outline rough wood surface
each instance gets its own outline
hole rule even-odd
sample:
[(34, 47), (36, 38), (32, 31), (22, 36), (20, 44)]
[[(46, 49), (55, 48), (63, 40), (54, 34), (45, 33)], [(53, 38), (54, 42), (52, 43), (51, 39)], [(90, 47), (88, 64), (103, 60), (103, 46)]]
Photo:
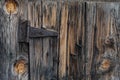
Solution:
[(43, 16), (43, 26), (49, 26), (46, 28), (51, 28), (51, 25), (54, 30), (56, 28), (56, 24), (57, 20), (56, 22), (57, 16), (57, 1), (43, 1), (43, 8), (42, 6), (43, 10), (43, 14), (42, 12)]
[(29, 22), (28, 21), (20, 20), (19, 21), (18, 34), (19, 38), (18, 36), (18, 42), (28, 42), (29, 40)]
[(29, 0), (28, 5), (28, 9), (27, 7), (28, 11), (28, 15), (26, 16), (28, 16), (28, 20), (29, 20), (32, 27), (35, 27), (40, 28), (42, 23), (41, 19), (42, 21), (41, 17), (42, 19), (41, 5), (42, 7), (41, 2), (41, 0), (37, 0), (33, 2), (30, 2)]
[[(0, 80), (20, 80), (18, 79), (24, 80), (28, 80), (28, 78), (27, 73), (28, 75), (27, 71), (26, 74), (22, 75), (22, 76), (18, 74), (17, 75), (14, 69), (14, 65), (16, 61), (19, 57), (23, 55), (26, 58), (24, 59), (28, 58), (27, 53), (24, 55), (24, 52), (23, 54), (24, 50), (22, 53), (21, 52), (19, 53), (19, 46), (17, 42), (18, 42), (18, 34), (17, 36), (18, 30), (19, 18), (22, 14), (22, 16), (24, 15), (26, 11), (24, 12), (23, 11), (25, 10), (21, 9), (24, 7), (20, 8), (19, 6), (19, 8), (20, 10), (21, 11), (16, 14), (14, 14), (8, 15), (4, 8), (5, 0), (2, 0), (0, 3), (0, 29), (1, 27), (0, 32), (0, 47), (1, 47), (0, 51), (1, 49), (0, 54), (1, 52), (0, 57), (1, 57), (0, 60), (1, 67), (0, 70)], [(22, 3), (26, 4), (25, 3), (27, 2), (20, 1), (19, 4), (19, 5), (20, 6), (24, 5)], [(21, 13), (22, 11), (23, 13)], [(21, 51), (21, 47), (20, 49)], [(25, 19), (25, 16), (24, 17)]]
[(67, 28), (68, 14), (68, 10), (67, 6), (68, 8), (67, 3), (63, 3), (61, 11), (61, 20), (60, 33), (60, 43), (59, 50), (60, 48), (59, 53), (59, 78), (60, 80), (64, 79), (62, 80), (66, 79), (66, 58), (67, 54), (66, 56), (67, 42)]
[[(6, 0), (1, 0), (0, 3), (0, 60), (0, 80), (57, 80), (119, 80), (120, 78), (120, 34), (120, 2), (114, 2), (119, 0), (105, 0), (98, 1), (94, 0), (17, 0), (19, 4), (18, 13), (10, 16), (4, 10), (4, 1)], [(13, 68), (13, 64), (14, 64), (21, 59), (24, 59), (26, 62), (27, 69), (23, 75), (19, 75), (14, 72)], [(23, 23), (20, 31), (20, 25), (19, 20), (26, 21), (26, 20), (30, 22), (30, 26), (35, 28), (30, 28), (31, 30), (28, 36), (29, 28), (27, 32), (27, 26)], [(52, 33), (48, 31), (46, 34), (47, 29), (52, 29)], [(48, 36), (41, 37), (41, 32), (43, 34)], [(54, 34), (54, 30), (58, 32)]]
[[(87, 61), (86, 66), (86, 79), (93, 80), (93, 79), (104, 80), (118, 80), (120, 79), (119, 75), (119, 70), (118, 66), (120, 66), (118, 60), (120, 58), (116, 56), (119, 54), (119, 53), (117, 49), (117, 45), (118, 41), (117, 42), (118, 37), (116, 35), (120, 33), (116, 32), (116, 31), (118, 27), (116, 22), (118, 22), (119, 18), (119, 7), (120, 9), (119, 3), (89, 3), (91, 2), (87, 3), (87, 19), (86, 32), (87, 36), (86, 47), (86, 57)], [(108, 60), (107, 59), (111, 61), (111, 63), (107, 65), (102, 61), (106, 60)], [(112, 68), (108, 68), (107, 70), (107, 66), (111, 66)], [(113, 65), (114, 67), (112, 67)], [(106, 66), (106, 70), (105, 68)], [(117, 69), (118, 71), (116, 71)]]
[(34, 39), (30, 40), (30, 45), (29, 43), (30, 47), (29, 45), (30, 53), (30, 80), (37, 80), (41, 79), (41, 74), (42, 76), (41, 71), (42, 73), (41, 69), (42, 70), (41, 66), (42, 68), (42, 62), (41, 64), (42, 60), (42, 52), (43, 54), (42, 50), (42, 46), (43, 44), (42, 43), (42, 39), (32, 40)]
[(57, 54), (58, 56), (57, 51), (57, 47), (56, 47), (57, 45), (56, 38), (40, 38), (34, 39), (36, 38), (31, 38), (30, 43), (30, 79), (33, 80), (50, 80), (52, 79), (57, 80), (57, 65), (58, 61)]
[(30, 27), (29, 28), (29, 37), (35, 37), (33, 38), (37, 37), (35, 38), (46, 37), (57, 37), (58, 35), (57, 31), (49, 29), (41, 28), (41, 29)]

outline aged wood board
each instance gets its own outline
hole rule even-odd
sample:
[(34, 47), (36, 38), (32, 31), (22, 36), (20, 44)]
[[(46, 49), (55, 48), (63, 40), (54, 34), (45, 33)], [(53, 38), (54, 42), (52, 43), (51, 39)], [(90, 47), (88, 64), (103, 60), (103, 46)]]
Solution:
[[(120, 2), (114, 2), (111, 0), (98, 1), (92, 0), (53, 0), (16, 0), (18, 4), (17, 9), (18, 7), (18, 12), (13, 14), (8, 14), (5, 9), (5, 0), (1, 0), (0, 3), (0, 80), (120, 80)], [(41, 31), (47, 31), (45, 30), (51, 30), (53, 33), (52, 34), (46, 33), (50, 36), (41, 37)], [(54, 31), (58, 33), (57, 37), (55, 33), (54, 35)], [(30, 32), (29, 27), (33, 27)]]

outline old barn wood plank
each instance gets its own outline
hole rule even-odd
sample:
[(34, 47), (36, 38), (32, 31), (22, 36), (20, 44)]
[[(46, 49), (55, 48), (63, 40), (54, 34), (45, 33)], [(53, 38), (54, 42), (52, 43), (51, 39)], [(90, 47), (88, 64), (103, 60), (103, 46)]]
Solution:
[(66, 79), (66, 56), (67, 42), (67, 30), (68, 16), (68, 6), (67, 2), (63, 3), (62, 4), (61, 8), (62, 6), (61, 11), (61, 20), (60, 33), (60, 43), (59, 47), (60, 45), (59, 50), (60, 48), (59, 53), (59, 79), (62, 80)]
[[(21, 52), (19, 56), (19, 46), (17, 42), (18, 42), (17, 38), (18, 38), (17, 32), (18, 34), (18, 29), (19, 17), (23, 14), (24, 14), (24, 13), (23, 9), (22, 10), (19, 6), (18, 11), (18, 13), (9, 15), (6, 11), (4, 6), (5, 0), (2, 0), (0, 6), (1, 6), (0, 9), (0, 26), (1, 24), (0, 29), (1, 27), (0, 34), (1, 35), (0, 38), (1, 40), (0, 41), (1, 45), (0, 43), (1, 48), (0, 55), (1, 58), (0, 59), (1, 68), (0, 69), (0, 79), (3, 80), (19, 80), (19, 79), (23, 80), (27, 80), (28, 76), (26, 75), (24, 75), (18, 74), (16, 70), (15, 69), (14, 65), (16, 62), (16, 61), (20, 56), (21, 55), (23, 54)], [(19, 1), (18, 5), (21, 6), (21, 1), (20, 3)], [(19, 15), (19, 11), (23, 12), (22, 14), (21, 12)], [(22, 1), (22, 3), (24, 2), (25, 3), (28, 1), (26, 0), (26, 2)], [(28, 56), (23, 56), (26, 57)], [(25, 4), (22, 4), (23, 5)], [(25, 19), (25, 16), (24, 17)]]
[(55, 38), (51, 38), (51, 44), (52, 48), (51, 49), (53, 56), (53, 78), (51, 78), (57, 80), (58, 78), (58, 70), (59, 64), (58, 66), (59, 62), (58, 49), (58, 39), (54, 37)]
[(107, 79), (114, 80), (118, 80), (120, 79), (119, 74), (119, 68), (118, 68), (120, 65), (118, 61), (117, 61), (119, 57), (116, 56), (119, 54), (119, 53), (117, 49), (116, 43), (118, 43), (116, 39), (116, 34), (119, 34), (116, 32), (117, 26), (116, 20), (117, 22), (119, 18), (119, 16), (118, 16), (120, 5), (119, 7), (120, 3), (96, 3), (88, 2), (87, 5), (87, 20), (86, 31), (87, 36), (86, 49), (86, 57), (87, 61), (86, 66), (86, 79), (93, 80), (93, 79), (104, 80), (109, 80)]
[(28, 20), (28, 0), (17, 0), (19, 3), (19, 15), (22, 20)]
[(30, 52), (30, 57), (29, 55), (30, 59), (30, 80), (41, 80), (42, 72), (42, 58), (43, 60), (42, 55), (43, 51), (42, 46), (43, 46), (42, 39), (32, 39), (31, 38), (30, 42), (29, 46), (30, 44), (29, 48)]
[[(67, 32), (68, 36), (68, 41), (67, 39), (68, 43), (67, 45), (68, 47), (67, 56), (68, 60), (67, 62), (68, 68), (68, 72), (69, 70), (68, 75), (70, 76), (68, 76), (69, 78), (68, 79), (78, 80), (80, 79), (82, 80), (83, 67), (81, 66), (84, 62), (83, 61), (85, 60), (82, 60), (83, 56), (82, 53), (82, 49), (81, 51), (82, 47), (82, 43), (81, 45), (82, 41), (82, 37), (84, 37), (84, 30), (80, 30), (83, 28), (84, 24), (83, 21), (84, 23), (84, 14), (85, 16), (84, 10), (82, 12), (82, 8), (84, 9), (84, 5), (81, 4), (83, 3), (80, 3), (77, 1), (73, 3), (71, 1), (69, 4), (69, 8), (68, 6), (69, 11), (68, 22), (68, 34)], [(83, 14), (83, 18), (82, 16)]]
[(43, 26), (48, 27), (46, 28), (51, 28), (52, 25), (52, 29), (56, 29), (56, 25), (57, 13), (57, 1), (45, 1), (47, 0), (43, 1), (43, 14), (42, 12), (43, 16)]
[[(45, 28), (49, 30), (50, 29), (52, 29), (55, 34), (52, 36), (55, 36), (57, 34), (58, 38), (59, 36), (59, 29), (60, 24), (59, 26), (60, 22), (60, 12), (61, 8), (60, 10), (60, 5), (59, 1), (55, 0), (54, 1), (52, 0), (53, 1), (47, 0), (42, 0), (42, 5), (43, 3), (42, 7), (42, 11), (41, 15), (42, 13), (41, 21), (42, 19), (42, 24), (43, 28)], [(52, 49), (53, 55), (53, 74), (50, 76), (54, 77), (50, 79), (54, 79), (57, 80), (58, 78), (58, 70), (59, 72), (58, 66), (59, 68), (58, 64), (59, 60), (58, 62), (59, 55), (58, 57), (58, 48), (59, 50), (58, 44), (59, 44), (58, 40), (59, 38), (58, 39), (54, 37), (54, 38), (52, 37), (51, 39), (52, 43), (51, 44), (53, 45), (51, 49)], [(57, 30), (58, 32), (56, 32)]]
[[(86, 19), (87, 17), (86, 22), (87, 20), (86, 25), (86, 31), (85, 29), (86, 33), (86, 39), (85, 46), (86, 44), (85, 51), (86, 56), (85, 54), (86, 57), (85, 60), (86, 58), (86, 65), (85, 63), (86, 71), (85, 69), (86, 72), (85, 73), (86, 79), (90, 79), (93, 80), (91, 78), (91, 74), (94, 79), (95, 79), (96, 76), (94, 76), (95, 74), (92, 70), (95, 68), (91, 68), (96, 64), (91, 62), (93, 61), (92, 60), (94, 61), (92, 62), (97, 61), (96, 58), (98, 54), (97, 52), (96, 43), (96, 38), (97, 36), (95, 32), (96, 28), (96, 4), (94, 3), (89, 4), (91, 5), (85, 5), (87, 6), (86, 11)], [(96, 52), (94, 56), (93, 54), (95, 53), (93, 52), (94, 48)]]
[(50, 79), (55, 80), (57, 80), (57, 63), (58, 59), (57, 54), (57, 47), (56, 38), (43, 38), (43, 62), (42, 60), (43, 64), (42, 62), (43, 66), (43, 69), (45, 69), (45, 71), (42, 77), (43, 78), (45, 79), (43, 80), (52, 80)]
[(31, 80), (49, 80), (53, 79), (57, 80), (57, 71), (56, 73), (57, 69), (57, 65), (58, 61), (57, 54), (57, 44), (56, 40), (58, 39), (50, 37), (46, 37), (44, 38), (31, 38), (30, 41), (30, 74)]
[(30, 26), (38, 28), (40, 28), (42, 24), (42, 13), (41, 8), (42, 10), (41, 6), (42, 8), (41, 0), (37, 0), (33, 1), (29, 1), (28, 4), (28, 13), (27, 17), (28, 15), (28, 19), (30, 22)]
[[(86, 33), (85, 32), (86, 26), (85, 28), (86, 24), (86, 16), (87, 18), (86, 13), (86, 3), (83, 3), (81, 4), (82, 6), (81, 5), (82, 11), (80, 10), (81, 11), (80, 15), (79, 20), (80, 21), (78, 25), (79, 26), (81, 27), (78, 27), (78, 30), (77, 28), (78, 31), (77, 32), (79, 33), (79, 29), (80, 28), (80, 34), (78, 34), (77, 35), (77, 42), (76, 46), (80, 48), (78, 49), (77, 47), (76, 50), (76, 51), (78, 55), (78, 63), (79, 61), (78, 65), (79, 69), (78, 67), (79, 73), (78, 71), (79, 76), (78, 74), (78, 80), (80, 78), (82, 80), (86, 79), (85, 78), (85, 60), (86, 62), (85, 57), (85, 53), (84, 55), (85, 51), (85, 41), (86, 43), (85, 37)], [(81, 50), (80, 47), (81, 45)]]

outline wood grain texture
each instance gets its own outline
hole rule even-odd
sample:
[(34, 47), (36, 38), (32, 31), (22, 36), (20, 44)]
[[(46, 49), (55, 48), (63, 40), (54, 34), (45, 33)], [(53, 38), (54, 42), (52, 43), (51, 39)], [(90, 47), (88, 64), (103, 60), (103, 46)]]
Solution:
[[(95, 48), (97, 46), (95, 45), (94, 45), (96, 41), (95, 37), (97, 37), (95, 32), (96, 28), (96, 21), (95, 23), (96, 19), (96, 4), (92, 3), (94, 4), (91, 3), (90, 5), (85, 5), (87, 6), (86, 11), (86, 19), (87, 17), (86, 22), (87, 20), (86, 25), (86, 36), (85, 40), (86, 38), (85, 46), (86, 44), (85, 51), (86, 56), (85, 54), (86, 57), (85, 60), (86, 58), (86, 65), (85, 63), (86, 69), (86, 74), (85, 72), (86, 79), (91, 79), (89, 78), (91, 74), (92, 76), (93, 74), (92, 70), (91, 72), (92, 66), (90, 66), (95, 64), (91, 62), (93, 61), (91, 60), (95, 59), (96, 55), (99, 53), (96, 52), (95, 55), (96, 53), (95, 57), (94, 57), (93, 53), (94, 55), (93, 49), (94, 51), (94, 47), (96, 50), (97, 51), (97, 48)], [(89, 10), (90, 6), (92, 6), (91, 10), (90, 8)]]
[[(114, 2), (119, 0), (91, 0), (17, 0), (19, 4), (19, 8), (18, 13), (10, 16), (4, 10), (4, 1), (6, 0), (1, 0), (0, 3), (0, 66), (1, 64), (0, 71), (0, 80), (119, 80), (120, 78), (120, 34), (120, 2)], [(23, 75), (17, 74), (14, 71), (13, 66), (19, 59), (25, 59), (27, 65), (27, 69)], [(31, 28), (30, 34), (28, 36), (29, 29), (26, 28), (30, 26), (35, 28)], [(30, 22), (30, 25), (27, 26), (27, 23), (24, 24), (24, 20)], [(23, 25), (21, 25), (21, 31), (18, 27), (23, 20)], [(40, 36), (44, 34), (48, 36)]]
[[(0, 6), (1, 6), (0, 9), (0, 26), (1, 24), (0, 29), (1, 27), (0, 33), (1, 37), (0, 35), (0, 40), (1, 52), (0, 50), (1, 55), (0, 64), (2, 65), (0, 71), (0, 79), (3, 80), (14, 80), (12, 79), (16, 80), (20, 79), (23, 80), (27, 80), (28, 78), (28, 76), (26, 75), (27, 76), (23, 75), (23, 76), (16, 74), (15, 73), (13, 67), (14, 69), (14, 65), (17, 59), (20, 57), (19, 52), (19, 46), (17, 42), (18, 42), (18, 30), (19, 18), (22, 14), (24, 15), (25, 13), (24, 12), (19, 14), (20, 13), (8, 15), (4, 10), (5, 9), (4, 6), (5, 0), (2, 0)], [(19, 7), (19, 11), (17, 12), (21, 11), (21, 12), (24, 10)], [(21, 6), (21, 2), (19, 2), (19, 6)], [(28, 57), (26, 56), (24, 55), (24, 57)], [(27, 74), (27, 72), (25, 73)], [(22, 56), (22, 53), (21, 54)]]
[[(87, 78), (85, 79), (89, 79), (91, 80), (95, 79), (102, 80), (109, 80), (107, 79), (115, 80), (113, 79), (117, 80), (119, 79), (118, 75), (120, 74), (116, 72), (117, 67), (119, 64), (119, 62), (118, 62), (114, 64), (111, 63), (111, 66), (115, 65), (110, 72), (106, 72), (106, 74), (102, 69), (98, 68), (101, 65), (97, 63), (101, 63), (101, 60), (110, 58), (111, 61), (116, 62), (117, 56), (118, 53), (116, 49), (114, 51), (114, 47), (116, 47), (116, 21), (118, 17), (119, 19), (118, 15), (119, 3), (87, 3), (87, 33), (86, 31), (87, 36), (86, 53), (87, 64), (86, 65), (86, 72)], [(110, 40), (110, 36), (111, 37), (113, 38), (115, 45), (114, 43), (113, 48), (108, 47), (105, 45), (105, 41), (108, 36)]]
[[(82, 44), (84, 40), (84, 16), (85, 15), (84, 8), (85, 10), (84, 5), (83, 6), (81, 2), (80, 4), (77, 0), (74, 4), (71, 1), (69, 4), (69, 8), (68, 6), (69, 11), (68, 30), (68, 34), (67, 32), (68, 36), (68, 52), (67, 50), (68, 56), (68, 64), (69, 68), (68, 66), (69, 75), (68, 79), (78, 80), (80, 79), (82, 80), (83, 72), (84, 68), (83, 70), (84, 57), (83, 59), (84, 55), (83, 57), (82, 47), (84, 50), (84, 46), (83, 48)], [(83, 36), (83, 40), (82, 42), (82, 38)]]
[(27, 13), (28, 19), (26, 19), (30, 21), (30, 26), (32, 26), (33, 28), (33, 26), (37, 28), (40, 28), (42, 23), (41, 19), (42, 21), (41, 17), (42, 19), (41, 5), (42, 7), (41, 0), (37, 0), (32, 2), (30, 0), (28, 3), (28, 15)]
[[(59, 44), (58, 48), (59, 54), (59, 70), (58, 68), (59, 74), (59, 79), (67, 79), (68, 75), (70, 79), (94, 79), (98, 78), (97, 69), (96, 67), (105, 51), (104, 41), (107, 35), (108, 37), (110, 30), (109, 26), (111, 22), (111, 19), (108, 13), (109, 13), (108, 8), (109, 4), (113, 5), (115, 5), (110, 3), (106, 4), (103, 5), (105, 5), (105, 9), (101, 8), (98, 8), (98, 6), (96, 2), (88, 2), (87, 4), (83, 2), (75, 1), (76, 2), (71, 1), (65, 2), (67, 1), (60, 1), (60, 3), (59, 3), (55, 1), (49, 1), (45, 0), (47, 1), (43, 1), (43, 6), (42, 6), (44, 13), (41, 14), (43, 14), (43, 18), (40, 20), (43, 20), (43, 24), (41, 25), (45, 25), (45, 28), (56, 29), (59, 33), (60, 34), (59, 39)], [(96, 77), (93, 76), (96, 74)], [(119, 9), (117, 8), (116, 8), (117, 10)], [(77, 76), (75, 75), (78, 74)], [(109, 21), (110, 19), (110, 23)]]
[(57, 1), (43, 1), (43, 8), (42, 6), (43, 10), (43, 14), (42, 12), (43, 16), (43, 26), (48, 27), (46, 28), (51, 28), (51, 27), (55, 29), (56, 25), (57, 13)]
[(42, 45), (42, 39), (35, 39), (37, 40), (31, 39), (30, 42), (30, 48), (29, 46), (30, 54), (30, 80), (37, 80), (41, 79), (41, 74), (42, 76), (41, 72), (42, 74), (42, 58), (43, 60), (42, 56), (43, 51), (42, 48), (43, 43)]
[(61, 13), (61, 20), (60, 33), (60, 45), (59, 50), (60, 48), (59, 57), (59, 79), (61, 80), (64, 79), (62, 80), (66, 79), (66, 58), (67, 54), (66, 56), (67, 41), (67, 28), (68, 14), (68, 7), (67, 3), (63, 3)]
[(30, 74), (31, 80), (49, 80), (53, 79), (57, 80), (57, 60), (58, 62), (57, 53), (57, 47), (56, 47), (57, 45), (56, 38), (52, 39), (53, 38), (43, 38), (39, 39), (41, 38), (34, 39), (36, 38), (30, 40)]

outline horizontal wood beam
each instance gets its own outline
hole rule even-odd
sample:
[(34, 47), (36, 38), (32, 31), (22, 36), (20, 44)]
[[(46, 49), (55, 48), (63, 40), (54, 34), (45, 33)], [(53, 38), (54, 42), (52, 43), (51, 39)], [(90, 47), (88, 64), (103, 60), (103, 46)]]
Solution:
[(47, 37), (57, 37), (58, 35), (57, 31), (52, 30), (43, 28), (40, 29), (32, 27), (29, 27), (29, 36), (30, 38), (34, 38)]
[(29, 38), (35, 38), (48, 37), (57, 37), (58, 35), (57, 31), (49, 29), (41, 28), (41, 29), (29, 26), (29, 21), (24, 21), (20, 20), (18, 30), (18, 34), (19, 38), (18, 36), (18, 42), (29, 42)]

